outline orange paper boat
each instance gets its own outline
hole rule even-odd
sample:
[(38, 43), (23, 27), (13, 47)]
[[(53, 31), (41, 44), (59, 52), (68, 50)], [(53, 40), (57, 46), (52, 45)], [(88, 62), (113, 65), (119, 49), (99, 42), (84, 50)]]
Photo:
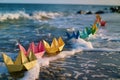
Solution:
[(44, 39), (43, 41), (46, 52), (50, 55), (56, 54), (58, 52), (62, 51), (65, 44), (61, 37), (59, 37), (58, 41), (55, 37), (53, 40), (51, 44), (51, 47)]

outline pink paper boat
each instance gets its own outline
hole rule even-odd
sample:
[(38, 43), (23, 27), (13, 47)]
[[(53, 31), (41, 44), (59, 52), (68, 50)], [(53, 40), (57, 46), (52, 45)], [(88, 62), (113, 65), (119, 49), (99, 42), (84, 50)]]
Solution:
[(24, 47), (20, 44), (19, 43), (19, 48), (21, 52), (22, 50), (27, 57), (30, 52), (31, 51), (34, 53), (37, 58), (41, 58), (44, 54), (45, 53), (45, 49), (43, 43), (40, 41), (37, 46), (33, 43), (35, 42), (30, 43), (28, 50), (26, 51)]

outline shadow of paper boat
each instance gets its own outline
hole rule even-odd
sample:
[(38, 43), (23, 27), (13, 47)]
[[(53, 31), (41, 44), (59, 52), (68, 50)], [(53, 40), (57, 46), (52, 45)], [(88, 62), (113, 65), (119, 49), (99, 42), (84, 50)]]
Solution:
[(24, 73), (27, 71), (20, 71), (18, 72), (14, 72), (10, 73), (10, 75), (13, 79), (11, 80), (15, 79), (13, 80), (19, 80), (19, 79), (24, 77)]

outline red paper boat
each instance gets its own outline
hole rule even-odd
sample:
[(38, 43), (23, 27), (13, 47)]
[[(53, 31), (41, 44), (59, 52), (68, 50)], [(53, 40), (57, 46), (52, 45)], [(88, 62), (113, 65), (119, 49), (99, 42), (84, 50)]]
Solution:
[(103, 19), (100, 23), (101, 26), (105, 26), (106, 25), (106, 21), (103, 21)]

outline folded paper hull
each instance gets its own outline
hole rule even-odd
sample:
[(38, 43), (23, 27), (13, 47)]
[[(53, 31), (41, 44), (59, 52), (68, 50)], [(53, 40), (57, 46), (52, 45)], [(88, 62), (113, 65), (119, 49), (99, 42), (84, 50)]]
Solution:
[(37, 62), (37, 60), (35, 60), (24, 64), (25, 69), (28, 70), (29, 70), (34, 67)]
[(36, 60), (30, 62), (23, 64), (25, 65), (6, 65), (8, 69), (8, 70), (10, 73), (15, 72), (24, 71), (25, 70), (29, 70), (34, 67), (36, 62), (38, 61)]
[(59, 47), (59, 51), (62, 51), (64, 46), (65, 45), (63, 45)]
[(48, 55), (55, 55), (58, 50), (58, 48), (45, 48)]
[(23, 71), (21, 70), (26, 70), (24, 66), (22, 65), (6, 65), (8, 69), (8, 70), (10, 73), (14, 72)]

